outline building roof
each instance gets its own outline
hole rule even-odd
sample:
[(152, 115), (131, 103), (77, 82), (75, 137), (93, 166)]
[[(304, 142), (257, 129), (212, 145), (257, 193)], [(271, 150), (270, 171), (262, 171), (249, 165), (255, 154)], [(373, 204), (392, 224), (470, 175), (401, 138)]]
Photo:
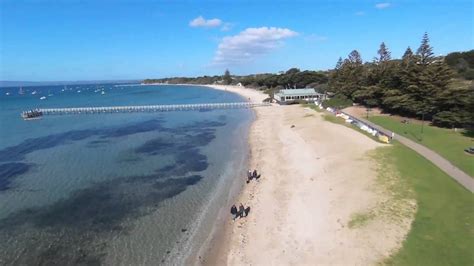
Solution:
[(302, 96), (308, 95), (312, 95), (319, 94), (321, 93), (317, 93), (314, 88), (304, 88), (302, 89), (285, 89), (281, 90), (277, 93), (276, 94), (280, 96), (299, 96), (304, 95)]

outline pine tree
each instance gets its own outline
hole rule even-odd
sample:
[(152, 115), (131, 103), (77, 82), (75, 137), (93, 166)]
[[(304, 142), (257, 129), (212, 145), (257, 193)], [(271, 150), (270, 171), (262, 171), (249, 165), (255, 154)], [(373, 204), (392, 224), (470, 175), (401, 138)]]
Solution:
[(402, 57), (402, 59), (403, 61), (410, 60), (413, 56), (414, 55), (413, 52), (409, 46), (404, 53)]
[(352, 64), (360, 65), (362, 64), (362, 60), (360, 54), (357, 50), (353, 50), (349, 55), (348, 57), (348, 61)]
[(440, 110), (433, 117), (433, 124), (440, 126), (472, 127), (474, 122), (474, 112), (473, 108), (474, 104), (474, 87), (450, 87), (439, 94), (437, 98)]
[(417, 54), (420, 58), (420, 62), (422, 65), (426, 65), (430, 64), (433, 60), (433, 48), (430, 46), (429, 42), (429, 38), (427, 33), (425, 32), (422, 39), (421, 44), (417, 51)]
[(379, 63), (384, 62), (391, 60), (391, 54), (387, 47), (386, 46), (384, 42), (382, 42), (379, 49), (377, 53), (378, 53), (379, 57), (378, 56), (378, 61)]
[(341, 57), (339, 57), (338, 61), (337, 61), (335, 69), (338, 70), (342, 67), (343, 63), (343, 61)]
[(224, 74), (223, 81), (224, 79), (224, 84), (228, 85), (232, 83), (232, 78), (228, 69), (227, 68)]
[(340, 69), (336, 71), (332, 77), (331, 87), (334, 88), (335, 92), (342, 94), (349, 98), (353, 98), (354, 92), (358, 90), (362, 87), (364, 78), (363, 71), (364, 73), (364, 68), (362, 64), (362, 60), (360, 55), (358, 51), (354, 50), (349, 54), (347, 60), (346, 58), (342, 64)]

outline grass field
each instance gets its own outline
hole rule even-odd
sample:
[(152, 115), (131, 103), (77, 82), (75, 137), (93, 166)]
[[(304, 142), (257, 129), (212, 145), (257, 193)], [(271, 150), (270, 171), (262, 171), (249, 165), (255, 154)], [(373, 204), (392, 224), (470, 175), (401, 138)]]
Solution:
[(381, 148), (379, 152), (384, 153), (379, 156), (384, 162), (395, 166), (403, 182), (407, 183), (410, 189), (414, 191), (418, 208), (410, 231), (400, 250), (383, 263), (391, 265), (474, 265), (474, 195), (458, 184), (433, 164), (415, 152), (395, 141), (391, 146)]
[(456, 132), (453, 130), (424, 125), (423, 134), (421, 134), (421, 125), (417, 123), (405, 124), (389, 116), (374, 116), (369, 118), (370, 121), (377, 124), (402, 136), (404, 136), (431, 149), (439, 154), (461, 169), (473, 178), (474, 176), (474, 156), (466, 153), (464, 151), (467, 147), (474, 146), (474, 136), (465, 131), (460, 131)]

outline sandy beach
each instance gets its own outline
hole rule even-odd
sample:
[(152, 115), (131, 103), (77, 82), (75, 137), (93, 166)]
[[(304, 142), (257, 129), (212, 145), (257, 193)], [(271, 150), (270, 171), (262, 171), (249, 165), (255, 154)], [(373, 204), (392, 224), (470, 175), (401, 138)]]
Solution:
[[(373, 150), (382, 145), (363, 135), (349, 128), (322, 120), (321, 113), (298, 105), (284, 106), (273, 105), (272, 107), (255, 108), (256, 120), (253, 124), (249, 133), (250, 151), (250, 167), (259, 171), (263, 176), (257, 181), (253, 181), (244, 187), (238, 201), (252, 208), (249, 216), (233, 222), (230, 216), (219, 241), (211, 245), (210, 250), (201, 257), (198, 264), (207, 265), (369, 265), (379, 262), (397, 250), (410, 228), (411, 214), (401, 219), (390, 219), (383, 215), (375, 215), (378, 209), (391, 200), (384, 195), (383, 190), (377, 183), (377, 165), (369, 155)], [(259, 91), (233, 86), (211, 86), (217, 89), (222, 89), (237, 93), (252, 101), (259, 102), (268, 97)], [(355, 228), (349, 226), (349, 222), (360, 213), (374, 213), (373, 217), (362, 226)]]

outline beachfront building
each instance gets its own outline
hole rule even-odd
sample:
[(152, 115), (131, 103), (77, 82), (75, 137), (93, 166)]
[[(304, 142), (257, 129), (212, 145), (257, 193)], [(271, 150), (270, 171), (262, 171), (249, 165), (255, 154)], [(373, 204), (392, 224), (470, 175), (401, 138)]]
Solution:
[(303, 88), (301, 89), (284, 89), (274, 94), (274, 98), (276, 102), (282, 104), (286, 104), (295, 102), (299, 101), (316, 102), (320, 102), (324, 100), (326, 96), (324, 95), (326, 94), (316, 92), (314, 88)]

